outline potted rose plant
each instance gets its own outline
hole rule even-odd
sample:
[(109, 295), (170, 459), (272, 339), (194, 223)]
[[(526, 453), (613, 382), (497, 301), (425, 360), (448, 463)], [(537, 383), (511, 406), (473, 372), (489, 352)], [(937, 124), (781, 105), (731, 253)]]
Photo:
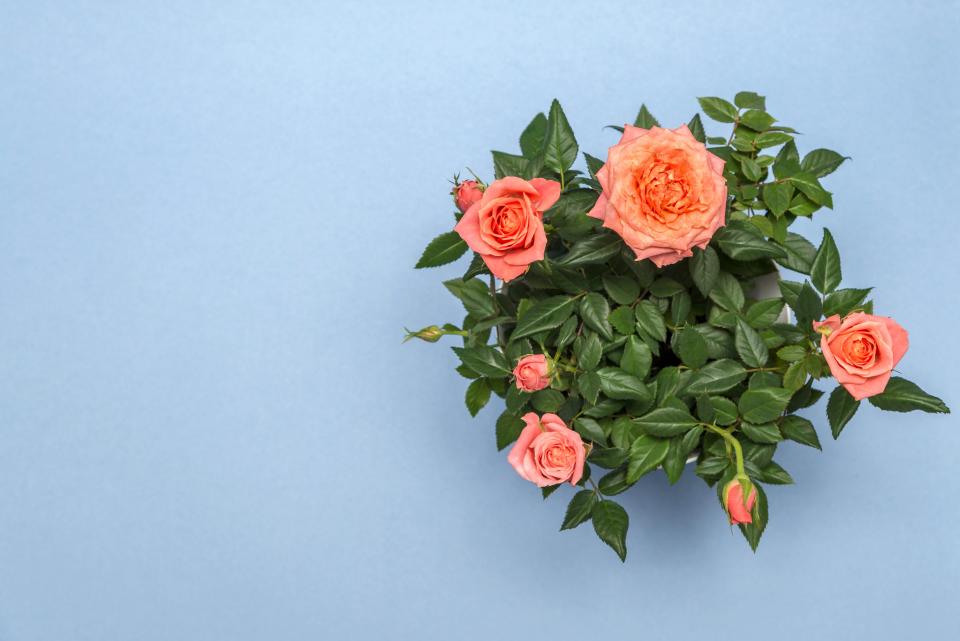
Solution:
[[(457, 372), (468, 380), (465, 405), (474, 416), (495, 394), (506, 402), (495, 427), (496, 443), (520, 477), (540, 487), (545, 498), (564, 484), (575, 486), (561, 530), (591, 521), (597, 534), (624, 560), (628, 515), (613, 498), (658, 468), (675, 484), (693, 458), (693, 472), (716, 490), (728, 517), (755, 550), (768, 521), (764, 484), (792, 484), (791, 475), (773, 459), (785, 441), (821, 449), (814, 423), (798, 414), (826, 393), (818, 386), (836, 380), (825, 408), (832, 435), (837, 438), (865, 400), (882, 410), (948, 412), (947, 405), (893, 371), (908, 349), (908, 332), (892, 319), (875, 313), (870, 288), (841, 288), (841, 257), (828, 229), (817, 246), (789, 229), (794, 221), (833, 206), (832, 195), (820, 182), (846, 160), (827, 148), (799, 154), (793, 129), (777, 123), (758, 94), (740, 91), (731, 102), (717, 97), (699, 98), (703, 114), (729, 128), (722, 136), (707, 136), (699, 113), (679, 128), (662, 128), (644, 105), (632, 125), (612, 127), (620, 136), (603, 158), (583, 153), (587, 172), (573, 169), (580, 147), (558, 101), (533, 119), (519, 137), (520, 154), (493, 151), (494, 181), (454, 179), (455, 224), (428, 244), (416, 268), (438, 267), (472, 254), (466, 272), (443, 283), (467, 311), (462, 323), (427, 327), (406, 336), (434, 342), (447, 335), (459, 338)], [(798, 277), (778, 277), (781, 269)]]

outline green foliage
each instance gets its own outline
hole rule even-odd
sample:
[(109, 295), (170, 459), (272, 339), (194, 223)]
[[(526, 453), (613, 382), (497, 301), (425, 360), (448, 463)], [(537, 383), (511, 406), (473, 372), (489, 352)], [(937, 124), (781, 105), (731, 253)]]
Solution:
[[(525, 413), (555, 413), (579, 434), (589, 451), (579, 489), (570, 498), (560, 529), (571, 529), (590, 519), (598, 536), (624, 560), (628, 516), (621, 506), (608, 498), (626, 491), (643, 477), (662, 467), (671, 485), (683, 475), (689, 455), (697, 459), (695, 473), (718, 490), (738, 473), (747, 476), (759, 494), (750, 523), (739, 528), (754, 550), (768, 523), (768, 499), (760, 484), (790, 484), (794, 479), (772, 457), (788, 442), (822, 449), (814, 423), (796, 413), (814, 405), (823, 394), (813, 383), (831, 374), (812, 323), (831, 315), (873, 310), (870, 288), (842, 288), (841, 254), (827, 229), (818, 247), (791, 228), (796, 220), (833, 207), (833, 194), (821, 183), (848, 158), (827, 148), (801, 153), (792, 128), (779, 124), (761, 95), (743, 90), (731, 100), (719, 97), (699, 98), (700, 110), (687, 124), (692, 135), (723, 161), (728, 195), (726, 221), (705, 247), (694, 247), (690, 258), (658, 269), (650, 260), (637, 261), (621, 237), (588, 215), (603, 191), (596, 176), (607, 159), (583, 153), (586, 171), (573, 167), (581, 151), (569, 121), (557, 100), (530, 120), (519, 136), (519, 151), (493, 151), (493, 177), (545, 178), (561, 184), (561, 198), (542, 216), (548, 242), (543, 257), (523, 275), (508, 282), (494, 280), (482, 257), (474, 253), (465, 273), (442, 283), (466, 311), (462, 323), (430, 325), (406, 336), (432, 342), (454, 336), (457, 372), (465, 378), (465, 404), (474, 416), (496, 396), (504, 400), (495, 430), (497, 449), (508, 448), (522, 432)], [(868, 402), (885, 411), (949, 412), (943, 401), (896, 375)], [(518, 390), (511, 376), (518, 360), (528, 354), (546, 354), (550, 364), (549, 386), (532, 394)], [(469, 248), (449, 226), (428, 244), (415, 267), (439, 267), (461, 258)], [(826, 402), (827, 420), (836, 439), (861, 405), (839, 385)], [(782, 275), (778, 293), (755, 294), (756, 281), (776, 272), (778, 266), (801, 276)], [(633, 122), (644, 129), (660, 125), (644, 104)], [(543, 496), (564, 491), (560, 483), (543, 489)], [(780, 315), (789, 307), (789, 323)]]

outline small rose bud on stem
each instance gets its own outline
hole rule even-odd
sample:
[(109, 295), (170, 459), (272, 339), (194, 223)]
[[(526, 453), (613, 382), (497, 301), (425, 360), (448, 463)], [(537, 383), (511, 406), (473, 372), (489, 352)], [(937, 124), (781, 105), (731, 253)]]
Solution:
[(404, 338), (403, 343), (415, 338), (428, 342), (434, 343), (440, 340), (444, 335), (451, 335), (466, 336), (468, 332), (458, 329), (451, 325), (446, 325), (442, 328), (435, 325), (431, 325), (415, 332), (405, 328), (407, 334)]

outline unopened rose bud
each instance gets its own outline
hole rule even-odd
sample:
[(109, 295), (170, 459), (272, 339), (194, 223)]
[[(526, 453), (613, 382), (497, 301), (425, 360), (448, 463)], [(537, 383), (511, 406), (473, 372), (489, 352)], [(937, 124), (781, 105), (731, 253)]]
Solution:
[(438, 341), (444, 336), (446, 332), (438, 326), (434, 325), (423, 328), (416, 332), (407, 331), (407, 335), (404, 339), (405, 342), (411, 339), (416, 338), (433, 343)]
[(543, 354), (531, 354), (521, 357), (513, 371), (517, 388), (525, 392), (534, 392), (549, 387), (555, 364)]
[(467, 180), (455, 184), (452, 194), (456, 205), (461, 212), (466, 212), (471, 206), (482, 198), (484, 186), (479, 182), (475, 180)]
[(751, 513), (757, 497), (757, 492), (755, 487), (750, 482), (750, 491), (745, 502), (744, 495), (740, 479), (735, 478), (725, 485), (723, 491), (723, 504), (729, 516), (731, 524), (748, 524), (752, 523), (752, 517)]

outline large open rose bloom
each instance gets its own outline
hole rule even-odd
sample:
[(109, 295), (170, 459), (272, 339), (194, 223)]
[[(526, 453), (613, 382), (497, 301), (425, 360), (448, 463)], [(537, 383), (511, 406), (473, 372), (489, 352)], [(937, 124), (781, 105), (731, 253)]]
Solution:
[(569, 428), (557, 414), (547, 413), (540, 417), (531, 411), (522, 417), (526, 425), (508, 456), (508, 461), (521, 477), (541, 487), (545, 487), (565, 482), (575, 485), (582, 477), (585, 458), (585, 450), (580, 434)]
[(640, 260), (649, 258), (659, 267), (675, 263), (691, 255), (693, 246), (704, 248), (725, 220), (727, 189), (722, 173), (725, 161), (707, 151), (706, 146), (697, 141), (685, 125), (673, 130), (654, 127), (648, 130), (627, 125), (618, 144), (608, 149), (608, 161), (596, 174), (604, 191), (588, 215), (603, 221), (603, 225), (620, 235)]
[(526, 272), (530, 264), (543, 259), (547, 241), (542, 222), (543, 212), (550, 208), (559, 198), (561, 190), (558, 182), (537, 178), (528, 181), (517, 177), (506, 177), (495, 181), (484, 190), (481, 198), (469, 207), (455, 229), (471, 249), (480, 255), (493, 275), (507, 282)]
[(821, 322), (813, 321), (813, 328), (821, 334), (821, 350), (833, 375), (842, 386), (858, 401), (882, 393), (891, 377), (892, 370), (907, 351), (909, 345), (908, 332), (891, 318), (875, 316), (857, 311), (842, 319), (837, 315), (830, 316)]

